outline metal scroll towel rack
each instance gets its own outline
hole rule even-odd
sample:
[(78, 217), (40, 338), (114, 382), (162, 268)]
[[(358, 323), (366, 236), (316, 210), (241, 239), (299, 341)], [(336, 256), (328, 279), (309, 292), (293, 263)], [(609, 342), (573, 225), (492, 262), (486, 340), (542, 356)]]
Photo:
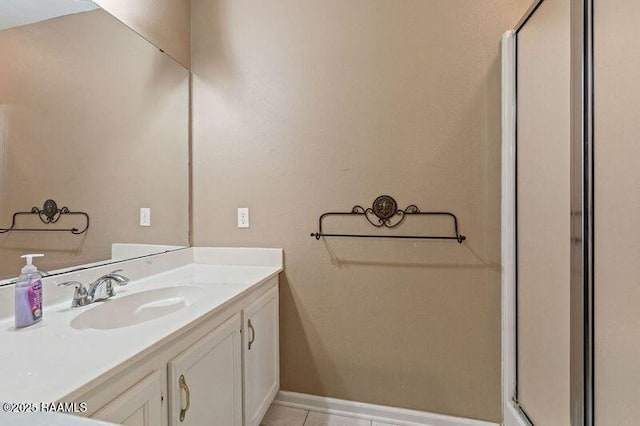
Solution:
[[(73, 234), (81, 234), (87, 231), (89, 227), (89, 215), (84, 212), (72, 212), (66, 207), (58, 208), (57, 204), (53, 199), (49, 199), (44, 202), (43, 208), (34, 207), (28, 212), (16, 212), (13, 214), (11, 226), (8, 228), (0, 228), (0, 233), (6, 233), (12, 231), (29, 231), (52, 232), (70, 232)], [(83, 229), (75, 228), (20, 228), (16, 227), (16, 220), (18, 216), (23, 216), (25, 215), (37, 215), (42, 223), (49, 224), (57, 223), (63, 215), (79, 215), (85, 217), (85, 225)]]
[[(419, 208), (415, 205), (410, 205), (404, 209), (397, 209), (397, 203), (393, 197), (386, 195), (381, 195), (375, 199), (371, 207), (365, 208), (359, 205), (354, 206), (350, 212), (327, 212), (322, 214), (319, 218), (318, 232), (311, 233), (311, 237), (315, 237), (318, 241), (321, 237), (344, 237), (369, 238), (423, 239), (452, 240), (457, 240), (459, 244), (466, 240), (466, 236), (459, 234), (457, 217), (453, 213), (447, 212), (421, 212)], [(447, 216), (452, 218), (454, 231), (455, 235), (447, 236), (417, 235), (353, 234), (347, 234), (327, 233), (323, 232), (323, 220), (330, 216), (364, 216), (369, 223), (377, 228), (387, 228), (392, 229), (397, 227), (403, 223), (407, 217), (428, 216)]]

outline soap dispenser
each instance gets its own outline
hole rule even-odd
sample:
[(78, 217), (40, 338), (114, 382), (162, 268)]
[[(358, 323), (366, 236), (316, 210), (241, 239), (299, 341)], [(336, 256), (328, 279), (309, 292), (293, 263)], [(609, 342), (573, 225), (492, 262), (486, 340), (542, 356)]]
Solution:
[(20, 328), (30, 326), (38, 322), (42, 319), (42, 276), (33, 263), (33, 257), (43, 257), (45, 254), (27, 254), (20, 257), (26, 259), (26, 264), (22, 269), (15, 286), (15, 327)]

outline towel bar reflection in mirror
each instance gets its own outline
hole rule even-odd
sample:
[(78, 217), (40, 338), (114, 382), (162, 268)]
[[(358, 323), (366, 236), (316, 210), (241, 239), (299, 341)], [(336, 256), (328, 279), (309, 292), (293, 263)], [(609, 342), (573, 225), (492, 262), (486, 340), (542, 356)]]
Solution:
[[(49, 199), (44, 202), (43, 208), (34, 207), (28, 212), (15, 212), (12, 217), (12, 222), (10, 228), (0, 228), (0, 233), (6, 233), (12, 231), (28, 231), (51, 232), (70, 232), (73, 234), (81, 234), (87, 231), (89, 227), (89, 215), (84, 212), (72, 212), (66, 207), (58, 208), (57, 204), (53, 199)], [(83, 216), (85, 220), (85, 226), (81, 229), (75, 227), (71, 228), (22, 228), (16, 227), (16, 220), (18, 216), (24, 216), (27, 215), (37, 215), (43, 224), (54, 224), (58, 222), (63, 215), (76, 215)]]

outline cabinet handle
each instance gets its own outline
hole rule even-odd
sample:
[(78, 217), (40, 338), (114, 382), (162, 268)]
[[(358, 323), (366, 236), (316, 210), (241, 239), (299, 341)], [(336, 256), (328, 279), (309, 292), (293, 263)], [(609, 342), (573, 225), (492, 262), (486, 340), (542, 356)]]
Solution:
[(251, 332), (251, 337), (248, 343), (248, 350), (251, 350), (252, 344), (254, 343), (255, 337), (255, 330), (252, 324), (250, 318), (248, 321), (248, 328)]
[(185, 418), (186, 413), (189, 409), (190, 405), (190, 392), (184, 376), (185, 375), (181, 375), (179, 379), (179, 385), (181, 389), (185, 391), (186, 397), (186, 406), (185, 408), (181, 408), (180, 413), (180, 422), (183, 422)]

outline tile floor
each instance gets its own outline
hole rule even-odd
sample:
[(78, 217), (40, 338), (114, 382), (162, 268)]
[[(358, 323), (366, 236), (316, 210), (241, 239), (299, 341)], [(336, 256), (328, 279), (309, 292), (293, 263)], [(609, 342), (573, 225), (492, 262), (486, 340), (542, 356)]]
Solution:
[(260, 426), (396, 426), (369, 420), (338, 416), (310, 411), (273, 404), (269, 409), (262, 421)]

